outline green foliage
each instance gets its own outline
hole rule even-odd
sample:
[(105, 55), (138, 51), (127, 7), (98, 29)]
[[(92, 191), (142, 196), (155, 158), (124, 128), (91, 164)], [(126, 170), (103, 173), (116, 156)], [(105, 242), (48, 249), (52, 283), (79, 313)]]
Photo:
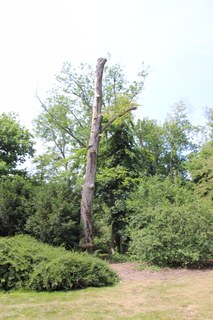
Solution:
[(197, 194), (212, 202), (213, 200), (213, 140), (206, 143), (202, 146), (201, 151), (192, 156), (188, 164), (188, 167), (193, 180), (196, 184), (195, 191)]
[(29, 131), (20, 125), (14, 113), (7, 113), (9, 114), (2, 113), (0, 116), (0, 175), (4, 175), (15, 171), (17, 165), (25, 162), (27, 156), (33, 156), (34, 153), (33, 146), (32, 136)]
[(57, 290), (65, 290), (85, 288), (91, 286), (95, 287), (99, 287), (113, 284), (116, 280), (115, 274), (111, 271), (106, 263), (95, 257), (91, 256), (87, 254), (71, 253), (66, 253), (48, 263), (40, 263), (36, 270), (32, 273), (29, 285), (32, 289), (39, 290), (37, 291), (44, 290), (50, 291)]
[[(94, 246), (94, 251), (101, 254), (108, 254), (110, 250), (111, 244), (111, 227), (109, 223), (110, 215), (106, 207), (104, 211), (101, 207), (101, 204), (99, 204), (100, 212), (98, 211), (98, 206), (96, 202), (95, 203), (95, 209), (99, 212), (95, 212), (94, 217), (94, 240), (93, 238)], [(102, 215), (99, 213), (102, 212)]]
[(188, 163), (188, 168), (194, 183), (195, 183), (195, 192), (202, 197), (212, 203), (213, 199), (213, 109), (209, 108), (208, 110), (207, 137), (206, 141), (198, 152), (190, 156), (190, 160)]
[(127, 80), (124, 69), (120, 64), (116, 64), (111, 66), (108, 63), (105, 67), (103, 78), (103, 100), (104, 112), (106, 112), (108, 107), (116, 106), (120, 96), (121, 97), (126, 97), (128, 101), (133, 101), (142, 91), (144, 87), (144, 82), (148, 72), (148, 68), (145, 68), (143, 64), (142, 69), (137, 75), (136, 80), (131, 83)]
[(195, 139), (196, 135), (199, 131), (199, 129), (191, 124), (188, 118), (186, 106), (181, 102), (180, 102), (173, 106), (172, 114), (169, 114), (162, 125), (157, 123), (157, 121), (148, 119), (138, 120), (134, 129), (134, 137), (140, 151), (139, 161), (140, 161), (141, 172), (143, 176), (158, 175), (169, 176), (173, 177), (177, 175), (181, 175), (186, 178), (188, 174), (186, 164), (189, 154), (194, 153), (198, 147), (195, 143)]
[(146, 118), (142, 120), (138, 120), (134, 128), (134, 135), (136, 143), (140, 151), (138, 158), (140, 162), (140, 170), (142, 174), (147, 176), (157, 174), (166, 174), (164, 156), (164, 131), (161, 125), (158, 124), (157, 121)]
[(148, 270), (152, 272), (157, 272), (163, 270), (161, 269), (166, 270), (166, 268), (162, 268), (162, 267), (157, 265), (151, 264), (145, 261), (141, 261), (139, 265), (137, 266), (137, 270), (142, 271), (142, 270), (146, 270), (146, 271)]
[(131, 256), (127, 254), (123, 254), (118, 252), (114, 252), (116, 253), (105, 255), (107, 254), (103, 255), (100, 255), (102, 254), (98, 255), (98, 256), (105, 260), (109, 261), (111, 263), (123, 263), (131, 261), (133, 261), (133, 260)]
[(33, 186), (29, 179), (16, 175), (10, 175), (6, 176), (0, 180), (0, 236), (6, 236), (24, 232), (26, 222), (29, 216), (33, 213), (33, 209), (31, 203), (31, 199), (33, 192)]
[(125, 201), (129, 194), (133, 189), (137, 183), (137, 180), (140, 173), (140, 169), (137, 154), (138, 156), (138, 150), (135, 144), (133, 134), (133, 126), (130, 115), (122, 124), (111, 126), (108, 132), (109, 137), (103, 137), (100, 146), (100, 153), (98, 161), (96, 200), (100, 203), (94, 209), (104, 213), (108, 218), (107, 224), (111, 226), (111, 247), (112, 251), (117, 250), (123, 252), (126, 248), (125, 228), (126, 222), (126, 217), (129, 213), (126, 209)]
[(42, 291), (64, 290), (68, 290), (76, 288), (84, 288), (90, 286), (98, 287), (112, 284), (117, 280), (117, 276), (115, 274), (109, 267), (107, 263), (97, 258), (84, 253), (77, 253), (69, 252), (61, 248), (54, 248), (48, 245), (45, 245), (28, 236), (18, 236), (10, 238), (0, 238), (0, 288), (7, 290), (15, 288), (24, 288)]
[(0, 276), (1, 282), (0, 287), (5, 290), (8, 290), (14, 288), (24, 288), (28, 286), (29, 279), (31, 274), (36, 266), (42, 261), (47, 262), (54, 258), (56, 258), (59, 251), (59, 249), (51, 250), (51, 247), (42, 244), (38, 242), (34, 239), (27, 236), (20, 235), (13, 237), (6, 237), (0, 238)]
[(190, 122), (187, 115), (187, 108), (185, 104), (181, 101), (173, 106), (172, 114), (167, 116), (167, 118), (163, 125), (164, 133), (164, 144), (165, 152), (164, 156), (165, 166), (168, 175), (172, 176), (177, 175), (187, 176), (186, 164), (187, 158), (188, 153), (197, 151), (197, 146), (194, 141), (198, 128), (194, 127)]
[(131, 243), (129, 249), (130, 253), (140, 259), (159, 265), (180, 265), (182, 266), (202, 263), (213, 257), (213, 213), (210, 206), (195, 196), (191, 190), (181, 185), (180, 181), (172, 181), (168, 179), (162, 181), (156, 176), (145, 181), (131, 198), (128, 205), (132, 213), (132, 217), (130, 223), (130, 233)]
[[(76, 68), (69, 63), (65, 62), (60, 73), (56, 78), (57, 82), (44, 103), (41, 103), (42, 108), (42, 112), (34, 121), (36, 135), (42, 139), (45, 144), (45, 154), (36, 159), (38, 165), (38, 169), (45, 178), (49, 175), (48, 179), (55, 176), (61, 172), (71, 170), (73, 175), (80, 176), (84, 170), (85, 160), (85, 151), (83, 157), (78, 154), (79, 149), (86, 148), (88, 141), (91, 124), (91, 120), (94, 91), (94, 68), (87, 64), (82, 64)], [(102, 110), (103, 118), (103, 127), (115, 117), (124, 112), (131, 107), (136, 106), (135, 99), (141, 92), (144, 86), (144, 82), (147, 72), (144, 67), (142, 71), (137, 75), (137, 79), (131, 83), (127, 80), (122, 67), (118, 64), (111, 66), (106, 66), (103, 79), (103, 106)], [(123, 117), (118, 117), (115, 124), (120, 124), (128, 115), (124, 113)]]
[(34, 214), (29, 217), (26, 224), (25, 230), (30, 234), (37, 238), (37, 239), (55, 246), (63, 245), (67, 248), (72, 248), (78, 246), (79, 238), (79, 229), (80, 219), (79, 208), (80, 196), (79, 192), (72, 190), (72, 185), (65, 181), (55, 182), (49, 182), (35, 188), (32, 206), (34, 210)]
[(207, 124), (207, 134), (209, 138), (209, 140), (213, 140), (213, 107), (209, 108), (206, 108)]

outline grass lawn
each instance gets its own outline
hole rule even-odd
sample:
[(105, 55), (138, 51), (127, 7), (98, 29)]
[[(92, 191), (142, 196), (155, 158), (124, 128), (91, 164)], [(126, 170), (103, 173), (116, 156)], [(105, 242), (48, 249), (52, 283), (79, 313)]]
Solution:
[(30, 319), (45, 320), (49, 319), (56, 320), (106, 320), (110, 319), (153, 320), (157, 319), (168, 320), (213, 320), (213, 271), (208, 271), (201, 274), (192, 273), (179, 277), (171, 277), (167, 279), (156, 279), (148, 278), (142, 281), (133, 280), (135, 281), (125, 280), (112, 287), (98, 288), (91, 288), (82, 290), (65, 292), (41, 293), (21, 291), (16, 291), (8, 293), (0, 292), (0, 320), (26, 320)]

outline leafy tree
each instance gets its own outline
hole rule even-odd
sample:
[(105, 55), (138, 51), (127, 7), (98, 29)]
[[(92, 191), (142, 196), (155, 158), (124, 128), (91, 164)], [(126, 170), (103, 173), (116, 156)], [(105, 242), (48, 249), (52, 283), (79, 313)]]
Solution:
[(186, 177), (188, 174), (186, 164), (189, 154), (197, 150), (198, 146), (195, 142), (196, 135), (199, 131), (199, 128), (193, 126), (188, 119), (186, 106), (181, 102), (180, 102), (174, 106), (172, 110), (172, 114), (169, 114), (162, 125), (157, 123), (157, 121), (148, 119), (138, 120), (135, 127), (135, 139), (141, 151), (141, 168), (145, 176), (160, 174), (164, 176), (168, 176), (173, 177), (180, 174)]
[(196, 185), (196, 187), (195, 191), (200, 195), (212, 201), (213, 201), (213, 141), (208, 141), (202, 148), (200, 152), (193, 156), (189, 163), (189, 167), (192, 178)]
[[(77, 175), (84, 174), (86, 148), (88, 143), (90, 130), (94, 93), (94, 68), (90, 65), (85, 63), (75, 68), (70, 63), (65, 62), (59, 75), (56, 76), (56, 84), (49, 94), (48, 98), (43, 102), (38, 98), (41, 102), (42, 112), (34, 121), (36, 135), (43, 140), (45, 148), (45, 158), (39, 157), (37, 161), (40, 171), (43, 164), (47, 173), (56, 175), (61, 167), (63, 171), (74, 164)], [(103, 118), (103, 127), (109, 126), (109, 121), (121, 114), (132, 105), (133, 107), (133, 101), (142, 90), (147, 71), (145, 68), (138, 74), (137, 80), (131, 83), (127, 80), (123, 68), (118, 64), (111, 66), (106, 66), (103, 78), (103, 106), (102, 110)], [(80, 153), (77, 150), (82, 149)]]
[[(107, 224), (111, 225), (111, 251), (114, 252), (116, 250), (123, 253), (126, 249), (127, 242), (125, 238), (126, 217), (128, 216), (128, 211), (126, 207), (125, 201), (137, 182), (140, 172), (139, 152), (134, 140), (134, 125), (129, 114), (128, 117), (121, 123), (110, 127), (107, 133), (108, 137), (101, 140), (98, 168), (97, 179), (97, 190), (96, 194), (98, 205), (96, 205), (96, 211), (104, 211), (108, 218)], [(97, 217), (97, 221), (101, 218)]]
[(25, 225), (28, 218), (33, 212), (33, 209), (31, 203), (33, 192), (33, 185), (29, 179), (22, 177), (18, 175), (10, 175), (5, 177), (0, 180), (0, 236), (4, 236), (13, 235), (25, 232)]
[(136, 143), (140, 151), (140, 157), (139, 155), (140, 163), (140, 170), (142, 174), (146, 176), (158, 174), (166, 174), (165, 170), (164, 151), (165, 153), (164, 138), (164, 130), (162, 126), (158, 124), (156, 120), (151, 120), (146, 118), (142, 120), (138, 120), (134, 128), (134, 134)]
[(164, 149), (165, 147), (164, 162), (165, 168), (168, 174), (172, 177), (177, 174), (185, 176), (187, 175), (187, 170), (185, 165), (187, 160), (189, 152), (194, 152), (197, 150), (197, 146), (194, 140), (194, 138), (198, 129), (191, 124), (188, 118), (186, 113), (187, 109), (185, 105), (181, 102), (180, 102), (174, 106), (172, 115), (169, 115), (163, 125), (164, 133)]
[(207, 123), (208, 133), (207, 131), (208, 137), (207, 139), (212, 140), (213, 140), (213, 107), (211, 108), (207, 108), (206, 111), (207, 121), (208, 119)]
[[(42, 171), (44, 176), (49, 176), (49, 179), (56, 176), (62, 172), (68, 172), (73, 163), (77, 161), (78, 163), (78, 156), (76, 157), (76, 151), (80, 148), (84, 147), (84, 142), (80, 142), (80, 136), (83, 141), (83, 133), (82, 126), (84, 129), (83, 123), (78, 127), (80, 120), (73, 123), (75, 121), (75, 117), (73, 119), (68, 106), (73, 101), (69, 101), (62, 96), (56, 96), (52, 95), (47, 101), (49, 107), (43, 106), (43, 112), (34, 120), (35, 128), (35, 134), (45, 142), (46, 148), (45, 153), (36, 157), (35, 162), (37, 163), (38, 169)], [(72, 132), (76, 129), (75, 133)]]
[(213, 200), (213, 109), (209, 109), (209, 120), (208, 124), (209, 132), (209, 136), (208, 140), (203, 145), (200, 151), (192, 155), (188, 163), (188, 167), (193, 181), (196, 185), (195, 192), (206, 199), (212, 202)]
[(33, 145), (32, 136), (28, 130), (21, 126), (17, 119), (16, 115), (12, 113), (2, 113), (0, 116), (0, 175), (11, 173), (21, 172), (22, 171), (17, 169), (19, 164), (23, 164), (27, 157), (33, 156), (34, 152)]

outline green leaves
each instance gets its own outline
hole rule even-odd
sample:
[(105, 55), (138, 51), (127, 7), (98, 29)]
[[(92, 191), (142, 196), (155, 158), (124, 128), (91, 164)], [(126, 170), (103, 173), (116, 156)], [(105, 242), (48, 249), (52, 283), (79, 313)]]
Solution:
[(187, 110), (185, 105), (181, 102), (174, 106), (172, 115), (168, 115), (168, 117), (163, 125), (164, 133), (164, 142), (166, 166), (168, 172), (171, 177), (178, 173), (186, 176), (186, 169), (184, 165), (187, 159), (187, 154), (191, 151), (196, 151), (197, 147), (193, 140), (194, 140), (195, 136), (196, 128), (192, 126), (190, 122), (187, 117), (186, 112)]
[(168, 116), (162, 125), (158, 124), (157, 121), (148, 119), (138, 120), (135, 127), (135, 139), (141, 151), (141, 166), (145, 175), (151, 175), (160, 174), (167, 176), (173, 177), (180, 174), (186, 178), (188, 173), (187, 172), (186, 163), (190, 153), (197, 151), (198, 146), (195, 142), (196, 135), (198, 132), (198, 128), (193, 126), (190, 122), (187, 116), (187, 108), (181, 101), (173, 107), (172, 114)]
[(30, 202), (33, 191), (33, 186), (31, 182), (27, 179), (18, 175), (13, 176), (8, 176), (3, 178), (0, 182), (0, 236), (13, 235), (17, 233), (24, 232), (25, 224), (27, 219), (33, 212), (33, 210)]
[(50, 182), (36, 188), (34, 194), (32, 206), (34, 210), (34, 214), (30, 216), (26, 223), (25, 230), (30, 234), (42, 241), (57, 246), (62, 244), (67, 248), (71, 248), (78, 247), (80, 228), (79, 204), (80, 200), (80, 193), (76, 190), (71, 190), (75, 187), (71, 184), (65, 184), (64, 181)]
[(197, 194), (212, 202), (213, 200), (213, 141), (208, 141), (201, 149), (201, 151), (192, 156), (188, 164), (188, 167), (193, 180), (196, 184), (195, 191)]
[(11, 113), (6, 114), (4, 113), (0, 115), (0, 174), (7, 174), (13, 172), (20, 163), (24, 163), (27, 156), (33, 156), (34, 153), (32, 136), (29, 131), (20, 125), (15, 115)]
[(85, 288), (89, 286), (99, 287), (114, 284), (117, 280), (117, 275), (109, 268), (108, 264), (95, 257), (90, 256), (86, 254), (69, 252), (61, 248), (56, 248), (43, 244), (28, 236), (17, 236), (9, 238), (0, 238), (0, 288), (7, 290), (18, 288), (30, 289), (40, 291), (44, 291), (65, 290)]
[[(42, 139), (45, 145), (45, 153), (49, 154), (49, 159), (53, 158), (49, 163), (49, 168), (53, 167), (53, 171), (49, 170), (49, 174), (54, 173), (56, 168), (54, 162), (57, 160), (59, 172), (70, 168), (69, 162), (62, 161), (58, 161), (68, 159), (71, 157), (75, 157), (80, 169), (84, 162), (77, 159), (76, 153), (79, 149), (87, 147), (90, 129), (94, 91), (94, 71), (93, 67), (87, 64), (82, 64), (76, 68), (69, 63), (65, 62), (60, 73), (56, 78), (56, 84), (50, 92), (45, 102), (40, 101), (43, 111), (34, 121), (36, 135)], [(114, 65), (105, 67), (103, 82), (103, 124), (102, 129), (106, 126), (108, 128), (112, 121), (115, 126), (120, 125), (131, 117), (129, 113), (129, 109), (137, 107), (135, 100), (142, 90), (147, 72), (143, 66), (142, 70), (135, 81), (131, 83), (127, 80), (122, 66), (118, 64)], [(72, 165), (76, 166), (72, 159)], [(40, 162), (40, 168), (42, 163)]]
[(213, 199), (213, 129), (212, 131), (213, 125), (213, 109), (210, 108), (208, 111), (208, 124), (207, 128), (208, 130), (207, 141), (204, 143), (199, 152), (192, 154), (188, 163), (187, 166), (190, 172), (192, 178), (195, 184), (195, 193), (202, 197), (211, 203), (212, 203)]
[(128, 202), (128, 207), (132, 213), (129, 228), (129, 233), (131, 240), (129, 252), (138, 258), (144, 260), (160, 265), (179, 265), (183, 266), (197, 264), (205, 262), (213, 256), (213, 248), (212, 244), (213, 238), (213, 214), (211, 206), (196, 197), (192, 190), (177, 180), (172, 182), (169, 178), (164, 180), (156, 177), (152, 177), (142, 182), (137, 192), (133, 193), (132, 197)]

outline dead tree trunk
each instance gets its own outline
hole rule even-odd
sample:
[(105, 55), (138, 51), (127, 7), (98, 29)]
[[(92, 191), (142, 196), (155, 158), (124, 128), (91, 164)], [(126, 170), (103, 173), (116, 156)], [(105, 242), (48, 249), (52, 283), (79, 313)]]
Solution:
[(103, 72), (104, 66), (107, 60), (103, 58), (99, 58), (97, 62), (95, 77), (94, 100), (93, 107), (92, 122), (90, 138), (88, 146), (87, 160), (86, 169), (85, 179), (83, 187), (81, 205), (81, 220), (83, 227), (83, 239), (82, 248), (89, 252), (93, 251), (93, 202), (95, 183), (97, 162), (97, 158), (98, 148), (101, 130), (101, 126), (102, 116), (101, 112), (102, 100), (102, 82)]

